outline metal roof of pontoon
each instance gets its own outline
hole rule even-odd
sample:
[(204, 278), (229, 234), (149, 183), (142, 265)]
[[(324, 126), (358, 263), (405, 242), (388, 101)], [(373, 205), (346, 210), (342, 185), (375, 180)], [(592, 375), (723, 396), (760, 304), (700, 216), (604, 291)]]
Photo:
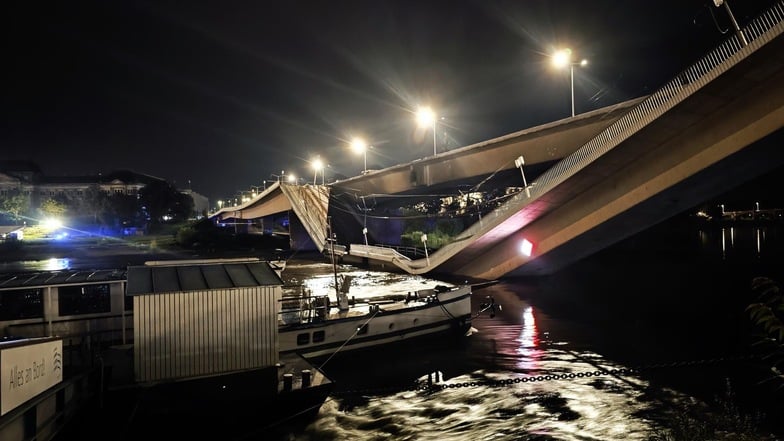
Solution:
[(133, 266), (128, 267), (128, 280), (126, 294), (130, 296), (150, 294), (172, 293), (258, 286), (282, 286), (283, 282), (268, 262), (258, 260), (236, 261), (219, 261), (178, 261), (149, 263), (145, 265)]
[(0, 290), (27, 288), (34, 288), (58, 285), (89, 284), (96, 283), (104, 283), (112, 281), (123, 281), (126, 277), (126, 271), (123, 269), (102, 269), (98, 270), (64, 270), (8, 273), (0, 274)]

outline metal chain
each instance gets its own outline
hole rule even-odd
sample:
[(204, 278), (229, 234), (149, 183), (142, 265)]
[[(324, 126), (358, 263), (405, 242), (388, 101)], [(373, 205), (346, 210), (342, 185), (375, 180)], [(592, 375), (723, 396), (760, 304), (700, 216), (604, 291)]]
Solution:
[(446, 389), (474, 387), (501, 387), (512, 386), (522, 383), (561, 380), (571, 380), (579, 378), (587, 378), (605, 376), (620, 376), (636, 374), (652, 370), (691, 367), (716, 364), (735, 361), (759, 359), (761, 357), (754, 355), (741, 355), (732, 357), (721, 357), (709, 359), (682, 361), (652, 364), (626, 368), (602, 369), (584, 372), (559, 374), (552, 374), (493, 380), (474, 381), (458, 383), (442, 383), (430, 381), (419, 381), (407, 386), (392, 386), (380, 388), (356, 390), (334, 391), (331, 396), (374, 395), (383, 393), (413, 391), (435, 392)]

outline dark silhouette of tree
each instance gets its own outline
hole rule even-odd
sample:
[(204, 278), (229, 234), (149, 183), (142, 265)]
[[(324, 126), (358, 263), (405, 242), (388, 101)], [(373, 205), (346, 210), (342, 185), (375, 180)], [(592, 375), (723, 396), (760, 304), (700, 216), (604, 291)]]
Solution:
[(752, 281), (751, 290), (756, 296), (755, 302), (750, 304), (745, 310), (757, 333), (756, 346), (765, 352), (764, 357), (769, 366), (770, 371), (773, 375), (771, 379), (779, 382), (779, 387), (784, 387), (784, 292), (776, 281), (767, 277), (755, 277)]
[(120, 225), (136, 225), (139, 223), (141, 216), (141, 207), (139, 199), (135, 195), (131, 195), (118, 193), (109, 197), (109, 205), (111, 213), (114, 218), (115, 224)]
[(139, 190), (139, 200), (142, 206), (142, 210), (146, 215), (150, 225), (153, 229), (164, 221), (164, 216), (170, 216), (177, 211), (177, 205), (183, 203), (181, 195), (174, 186), (168, 182), (161, 180), (157, 180), (151, 182)]
[(171, 208), (170, 214), (175, 221), (184, 221), (189, 219), (193, 213), (195, 204), (192, 197), (186, 193), (176, 192), (174, 204)]
[(95, 224), (104, 223), (105, 216), (104, 215), (109, 206), (109, 196), (102, 190), (98, 184), (92, 184), (85, 190), (84, 195), (81, 201), (81, 209), (90, 216)]

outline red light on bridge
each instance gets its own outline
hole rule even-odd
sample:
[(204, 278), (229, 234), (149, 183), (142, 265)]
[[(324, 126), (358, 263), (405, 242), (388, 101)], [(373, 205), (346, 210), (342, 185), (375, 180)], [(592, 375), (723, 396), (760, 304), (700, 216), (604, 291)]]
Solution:
[(530, 257), (532, 253), (533, 247), (533, 243), (528, 240), (524, 238), (523, 239), (520, 248), (520, 252), (527, 257)]

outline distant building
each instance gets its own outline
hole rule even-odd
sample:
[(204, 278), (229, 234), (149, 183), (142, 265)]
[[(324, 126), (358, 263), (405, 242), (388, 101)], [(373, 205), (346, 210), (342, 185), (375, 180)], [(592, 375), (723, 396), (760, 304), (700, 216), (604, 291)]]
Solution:
[[(108, 195), (119, 194), (138, 196), (140, 190), (148, 184), (155, 181), (164, 181), (164, 179), (148, 175), (125, 170), (117, 171), (106, 174), (79, 176), (46, 176), (36, 164), (30, 161), (0, 161), (0, 199), (17, 193), (26, 196), (29, 201), (31, 210), (39, 207), (43, 201), (57, 197), (66, 197), (71, 200), (77, 201), (84, 198), (88, 189), (95, 186)], [(209, 207), (209, 202), (206, 197), (191, 190), (183, 190), (182, 193), (190, 195), (194, 202), (194, 214), (199, 214)]]
[(190, 195), (193, 201), (194, 205), (193, 209), (196, 215), (200, 216), (203, 213), (209, 213), (210, 209), (209, 199), (205, 196), (195, 192), (190, 189), (180, 191), (185, 194)]

